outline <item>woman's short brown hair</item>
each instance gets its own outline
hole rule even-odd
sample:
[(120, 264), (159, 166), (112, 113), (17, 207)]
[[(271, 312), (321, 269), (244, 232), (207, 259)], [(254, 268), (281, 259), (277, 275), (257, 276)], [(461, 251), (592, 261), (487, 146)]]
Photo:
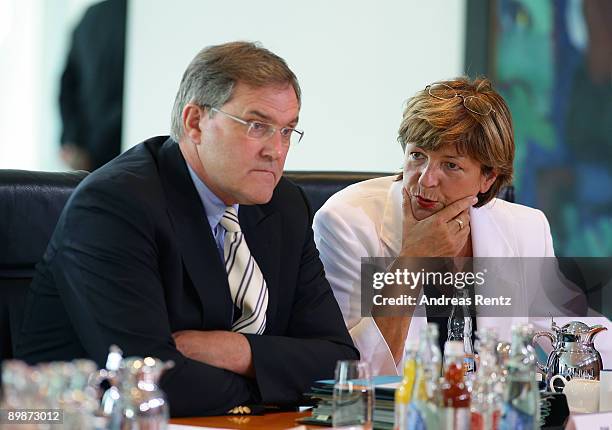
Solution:
[[(478, 195), (477, 207), (484, 205), (497, 195), (501, 188), (511, 183), (513, 175), (513, 164), (515, 148), (511, 114), (502, 96), (493, 89), (490, 81), (484, 77), (470, 81), (466, 76), (452, 80), (436, 82), (451, 87), (459, 96), (443, 100), (431, 96), (426, 88), (408, 100), (398, 134), (398, 140), (405, 152), (406, 145), (410, 143), (427, 150), (436, 150), (448, 144), (455, 144), (458, 152), (469, 156), (481, 163), (484, 175), (495, 170), (498, 176), (488, 192)], [(485, 115), (474, 113), (465, 107), (464, 100), (470, 96), (477, 96), (482, 102), (490, 104), (492, 110)]]

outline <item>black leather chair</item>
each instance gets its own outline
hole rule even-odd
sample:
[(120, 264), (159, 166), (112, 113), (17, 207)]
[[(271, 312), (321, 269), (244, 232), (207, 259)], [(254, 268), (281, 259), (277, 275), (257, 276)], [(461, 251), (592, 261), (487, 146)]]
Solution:
[[(87, 172), (53, 173), (18, 170), (0, 170), (0, 242), (0, 360), (13, 357), (13, 344), (20, 328), (26, 290), (33, 276), (36, 264), (42, 257), (60, 214), (72, 191), (87, 174)], [(313, 213), (317, 211), (329, 197), (347, 186), (364, 180), (392, 174), (379, 172), (334, 172), (288, 171), (283, 175), (303, 188), (310, 202)], [(499, 195), (506, 200), (513, 201), (513, 190), (511, 186)]]
[[(13, 344), (20, 328), (26, 292), (34, 273), (36, 264), (42, 257), (60, 214), (71, 193), (88, 172), (53, 173), (18, 170), (0, 170), (0, 245), (0, 315), (0, 360), (13, 357)], [(303, 188), (311, 203), (313, 212), (316, 212), (331, 195), (349, 185), (363, 180), (388, 174), (383, 173), (325, 172), (286, 172), (285, 176)]]
[(21, 170), (0, 170), (0, 255), (0, 360), (13, 357), (12, 342), (20, 328), (26, 289), (34, 273), (35, 266), (42, 256), (62, 210), (69, 196), (81, 180), (86, 176), (88, 172), (57, 173), (25, 171)]

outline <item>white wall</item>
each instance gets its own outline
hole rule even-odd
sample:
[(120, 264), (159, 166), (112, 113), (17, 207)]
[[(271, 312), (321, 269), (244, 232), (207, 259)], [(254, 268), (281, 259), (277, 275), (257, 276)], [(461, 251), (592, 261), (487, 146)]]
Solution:
[(244, 0), (223, 1), (181, 0), (172, 2), (133, 0), (129, 3), (124, 122), (124, 144), (129, 147), (153, 135), (168, 134), (171, 108), (183, 71), (196, 53), (204, 46), (235, 40), (260, 41), (267, 48), (285, 58), (298, 77), (303, 91), (303, 102), (299, 127), (305, 130), (305, 139), (290, 151), (286, 166), (287, 170), (372, 170), (393, 171), (400, 168), (402, 156), (396, 136), (404, 103), (409, 96), (432, 81), (460, 75), (463, 69), (464, 45), (465, 0), (390, 0), (368, 1), (346, 0), (312, 0), (297, 2), (271, 0), (255, 3)]
[(0, 40), (0, 129), (2, 136), (0, 143), (0, 168), (32, 168), (37, 162), (36, 148), (34, 143), (38, 137), (37, 127), (33, 126), (33, 119), (38, 110), (33, 102), (35, 95), (40, 92), (40, 82), (36, 77), (36, 70), (40, 70), (40, 49), (38, 43), (41, 14), (37, 12), (36, 3), (0, 0), (1, 31)]
[(0, 168), (39, 170), (67, 170), (59, 158), (60, 121), (58, 99), (60, 78), (65, 64), (71, 33), (86, 8), (97, 0), (0, 0), (0, 132), (2, 136), (0, 143)]

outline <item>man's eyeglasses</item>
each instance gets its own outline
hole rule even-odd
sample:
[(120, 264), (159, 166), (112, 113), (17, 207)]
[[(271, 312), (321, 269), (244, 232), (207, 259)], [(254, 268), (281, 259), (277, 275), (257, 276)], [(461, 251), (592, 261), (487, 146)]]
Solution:
[(246, 135), (253, 139), (265, 141), (272, 137), (277, 130), (279, 130), (281, 137), (281, 142), (286, 146), (295, 145), (299, 143), (304, 135), (303, 131), (293, 128), (285, 127), (278, 129), (271, 124), (253, 120), (248, 121), (233, 115), (211, 106), (205, 106), (210, 108), (213, 111), (223, 114), (241, 124), (247, 126)]
[(436, 83), (426, 86), (429, 95), (440, 100), (450, 100), (456, 97), (462, 97), (464, 107), (471, 112), (480, 115), (489, 115), (490, 113), (495, 111), (490, 103), (483, 98), (476, 95), (464, 96), (448, 85), (441, 83)]

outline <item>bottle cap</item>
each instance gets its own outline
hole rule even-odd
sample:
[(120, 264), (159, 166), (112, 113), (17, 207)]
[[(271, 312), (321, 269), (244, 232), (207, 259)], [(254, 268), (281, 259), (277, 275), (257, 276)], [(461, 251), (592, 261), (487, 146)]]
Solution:
[(418, 351), (419, 347), (419, 341), (416, 339), (409, 339), (406, 341), (406, 345), (405, 350), (408, 351)]
[(533, 325), (529, 323), (524, 322), (512, 325), (512, 327), (511, 332), (514, 334), (518, 334), (522, 337), (529, 337), (533, 335)]
[(463, 342), (461, 341), (447, 341), (445, 344), (444, 353), (446, 357), (446, 355), (461, 356), (465, 354)]
[(116, 371), (120, 368), (123, 357), (123, 352), (119, 347), (115, 345), (111, 345), (109, 349), (109, 353), (107, 357), (106, 365), (106, 369), (110, 371)]
[(438, 325), (435, 323), (428, 322), (426, 326), (423, 327), (423, 332), (424, 332), (432, 336), (438, 337), (439, 335)]

